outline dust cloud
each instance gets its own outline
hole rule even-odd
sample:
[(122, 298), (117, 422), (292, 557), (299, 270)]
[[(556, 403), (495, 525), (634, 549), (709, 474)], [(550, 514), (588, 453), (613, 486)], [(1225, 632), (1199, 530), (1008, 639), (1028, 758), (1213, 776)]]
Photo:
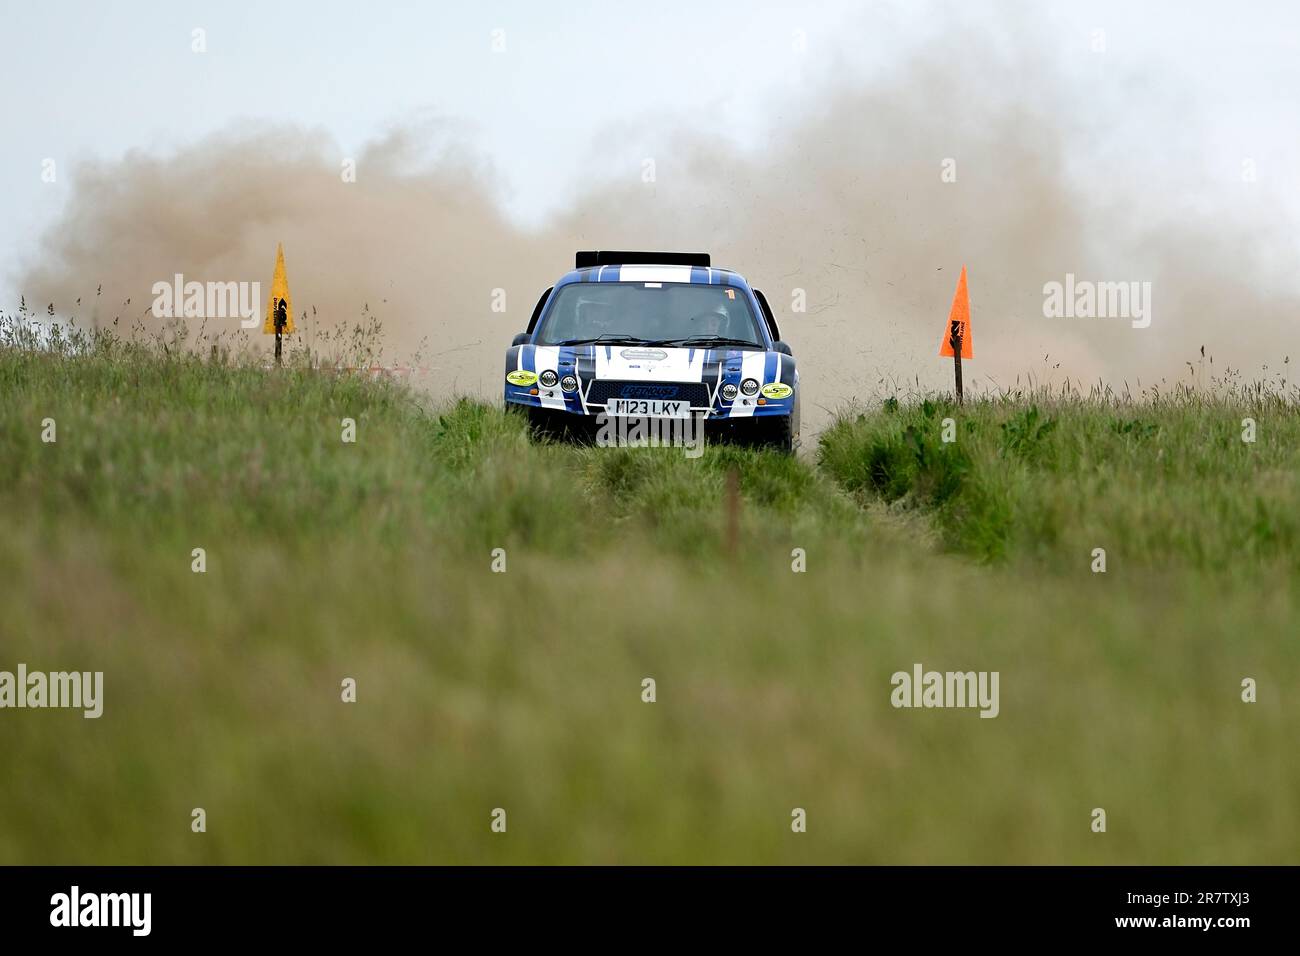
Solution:
[[(815, 430), (846, 400), (949, 385), (950, 373), (936, 353), (958, 273), (969, 268), (975, 354), (966, 379), (978, 389), (1070, 380), (1137, 387), (1184, 376), (1201, 349), (1250, 375), (1282, 364), (1278, 349), (1296, 315), (1297, 291), (1280, 271), (1286, 234), (1266, 202), (1228, 184), (1208, 197), (1195, 171), (1198, 147), (1182, 116), (1156, 155), (1122, 139), (1173, 121), (1159, 95), (1116, 105), (1027, 42), (965, 30), (902, 53), (885, 80), (828, 80), (815, 90), (788, 91), (775, 103), (764, 148), (741, 148), (685, 128), (657, 152), (654, 182), (645, 182), (639, 162), (615, 179), (592, 174), (560, 212), (538, 226), (521, 228), (502, 210), (500, 182), (453, 123), (416, 123), (394, 130), (356, 157), (356, 182), (343, 182), (339, 147), (325, 131), (275, 125), (227, 130), (165, 156), (132, 153), (118, 161), (83, 163), (63, 218), (48, 231), (19, 283), (29, 302), (82, 322), (144, 321), (158, 280), (259, 281), (268, 290), (276, 245), (282, 241), (303, 333), (374, 314), (383, 324), (390, 358), (410, 357), (423, 339), (424, 382), (442, 391), (497, 396), (502, 351), (525, 323), (538, 294), (569, 268), (575, 248), (703, 249), (766, 292), (801, 366), (806, 424)], [(1093, 282), (1151, 282), (1151, 326), (1137, 329), (1127, 318), (1047, 318), (1043, 287), (1070, 274)]]

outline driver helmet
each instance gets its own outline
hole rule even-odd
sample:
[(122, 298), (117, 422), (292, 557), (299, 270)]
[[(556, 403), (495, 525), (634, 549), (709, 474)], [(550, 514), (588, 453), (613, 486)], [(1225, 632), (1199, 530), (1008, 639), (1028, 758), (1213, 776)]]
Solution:
[(721, 335), (727, 332), (730, 322), (730, 315), (723, 304), (719, 304), (712, 309), (696, 316), (695, 324), (697, 327), (693, 334), (706, 334)]

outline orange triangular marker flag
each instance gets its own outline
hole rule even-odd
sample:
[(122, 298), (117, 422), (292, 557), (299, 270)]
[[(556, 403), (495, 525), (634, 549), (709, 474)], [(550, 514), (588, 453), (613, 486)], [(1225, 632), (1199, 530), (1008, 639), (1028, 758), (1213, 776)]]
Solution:
[(288, 334), (294, 331), (292, 300), (288, 285), (282, 246), (277, 244), (277, 256), (270, 295), (267, 302), (266, 317), (263, 331), (267, 334), (274, 334), (277, 311), (282, 313), (284, 323), (281, 333)]
[(954, 353), (951, 342), (955, 324), (959, 332), (961, 344), (961, 358), (966, 359), (973, 358), (973, 349), (966, 267), (963, 266), (958, 282), (949, 318), (945, 325), (939, 355), (943, 357), (953, 357)]

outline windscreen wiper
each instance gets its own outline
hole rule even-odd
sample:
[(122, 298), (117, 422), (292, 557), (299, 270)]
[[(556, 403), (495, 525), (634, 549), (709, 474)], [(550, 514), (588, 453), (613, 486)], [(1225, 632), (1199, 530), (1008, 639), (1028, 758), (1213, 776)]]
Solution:
[(600, 343), (613, 344), (660, 344), (647, 339), (619, 333), (605, 333), (597, 337), (567, 339), (554, 344), (562, 346), (569, 346)]
[(730, 337), (702, 334), (673, 339), (660, 340), (653, 344), (660, 345), (685, 346), (699, 346), (730, 345), (743, 346), (755, 349), (762, 348), (758, 343), (748, 340), (744, 340)]

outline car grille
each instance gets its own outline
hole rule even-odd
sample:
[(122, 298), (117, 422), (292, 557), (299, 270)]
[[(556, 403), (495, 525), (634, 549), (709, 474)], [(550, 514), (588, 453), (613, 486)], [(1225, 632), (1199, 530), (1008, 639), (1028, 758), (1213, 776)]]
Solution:
[(693, 408), (705, 408), (710, 406), (710, 395), (708, 386), (702, 382), (684, 383), (639, 381), (633, 382), (597, 379), (591, 383), (586, 400), (589, 405), (604, 405), (612, 398), (622, 398), (644, 400), (686, 400)]

